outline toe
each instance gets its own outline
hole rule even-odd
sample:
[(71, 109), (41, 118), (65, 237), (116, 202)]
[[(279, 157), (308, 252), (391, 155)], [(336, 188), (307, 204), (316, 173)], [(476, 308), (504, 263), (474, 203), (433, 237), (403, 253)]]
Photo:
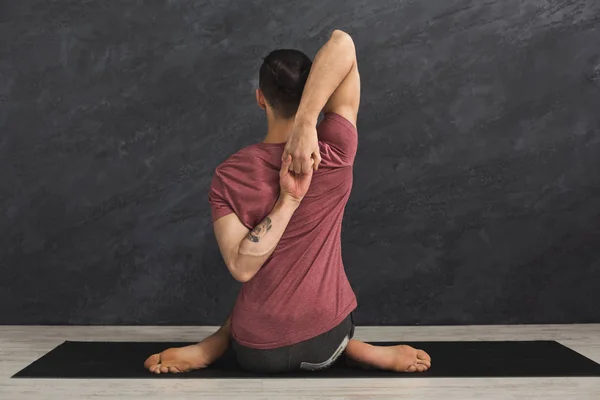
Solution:
[(172, 365), (169, 369), (169, 372), (172, 373), (180, 373), (180, 371), (177, 367), (173, 366)]
[(160, 372), (163, 373), (168, 373), (169, 371), (169, 367), (162, 365), (160, 367)]
[(422, 350), (418, 350), (417, 353), (417, 357), (418, 359), (431, 361), (431, 357), (424, 351)]
[(144, 366), (146, 369), (150, 369), (153, 366), (157, 365), (160, 361), (160, 354), (154, 354), (147, 358), (145, 362), (144, 361)]
[(159, 364), (157, 365), (156, 365), (153, 372), (156, 374), (160, 374), (160, 369), (161, 365)]
[(422, 359), (418, 359), (416, 364), (423, 365), (428, 368), (431, 366), (431, 361)]
[(414, 365), (409, 366), (406, 371), (407, 372), (416, 372), (417, 370), (417, 369), (416, 365), (412, 364)]

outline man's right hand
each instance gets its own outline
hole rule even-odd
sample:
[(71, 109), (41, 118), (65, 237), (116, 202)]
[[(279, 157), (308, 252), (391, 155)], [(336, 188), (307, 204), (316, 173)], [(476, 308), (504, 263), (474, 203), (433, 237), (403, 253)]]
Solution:
[(292, 162), (289, 169), (297, 174), (306, 174), (310, 171), (318, 169), (321, 159), (318, 142), (317, 130), (315, 124), (307, 122), (299, 121), (295, 123), (282, 155), (282, 162), (284, 162), (289, 154), (292, 158)]

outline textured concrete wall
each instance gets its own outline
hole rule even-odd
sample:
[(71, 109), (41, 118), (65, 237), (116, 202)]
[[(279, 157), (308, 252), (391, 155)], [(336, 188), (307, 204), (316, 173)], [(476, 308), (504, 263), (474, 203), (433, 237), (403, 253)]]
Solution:
[(335, 27), (348, 31), (355, 38), (363, 84), (362, 108), (359, 118), (360, 145), (355, 167), (355, 185), (345, 218), (343, 240), (346, 269), (360, 302), (356, 317), (358, 324), (447, 324), (577, 322), (600, 322), (600, 2), (594, 0), (251, 1), (6, 1), (0, 2), (0, 324), (218, 324), (225, 318), (239, 288), (222, 263), (211, 228), (206, 192), (214, 168), (237, 149), (263, 138), (266, 122), (253, 97), (261, 58), (274, 48), (300, 48), (312, 57)]

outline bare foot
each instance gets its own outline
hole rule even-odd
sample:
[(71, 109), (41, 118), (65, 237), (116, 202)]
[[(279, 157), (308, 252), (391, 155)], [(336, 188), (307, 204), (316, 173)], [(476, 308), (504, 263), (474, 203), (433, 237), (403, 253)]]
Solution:
[(425, 351), (405, 345), (398, 345), (396, 346), (389, 346), (388, 349), (393, 357), (392, 359), (391, 370), (398, 372), (423, 372), (429, 369), (431, 365), (431, 358)]
[(183, 373), (193, 370), (205, 368), (209, 365), (207, 353), (202, 343), (178, 348), (171, 348), (166, 350), (159, 354), (155, 354), (147, 358), (143, 366), (154, 374), (169, 373)]
[(429, 369), (431, 365), (431, 357), (424, 351), (406, 345), (386, 346), (382, 346), (372, 345), (355, 339), (351, 339), (346, 349), (347, 360), (349, 365), (369, 369), (377, 369), (388, 370), (398, 372), (423, 372)]

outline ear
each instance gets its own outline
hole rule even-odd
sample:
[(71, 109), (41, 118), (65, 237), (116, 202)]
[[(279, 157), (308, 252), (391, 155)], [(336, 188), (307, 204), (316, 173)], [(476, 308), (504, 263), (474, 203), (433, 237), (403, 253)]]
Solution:
[(258, 104), (261, 109), (266, 110), (266, 101), (264, 96), (261, 90), (260, 89), (256, 89), (256, 99)]

